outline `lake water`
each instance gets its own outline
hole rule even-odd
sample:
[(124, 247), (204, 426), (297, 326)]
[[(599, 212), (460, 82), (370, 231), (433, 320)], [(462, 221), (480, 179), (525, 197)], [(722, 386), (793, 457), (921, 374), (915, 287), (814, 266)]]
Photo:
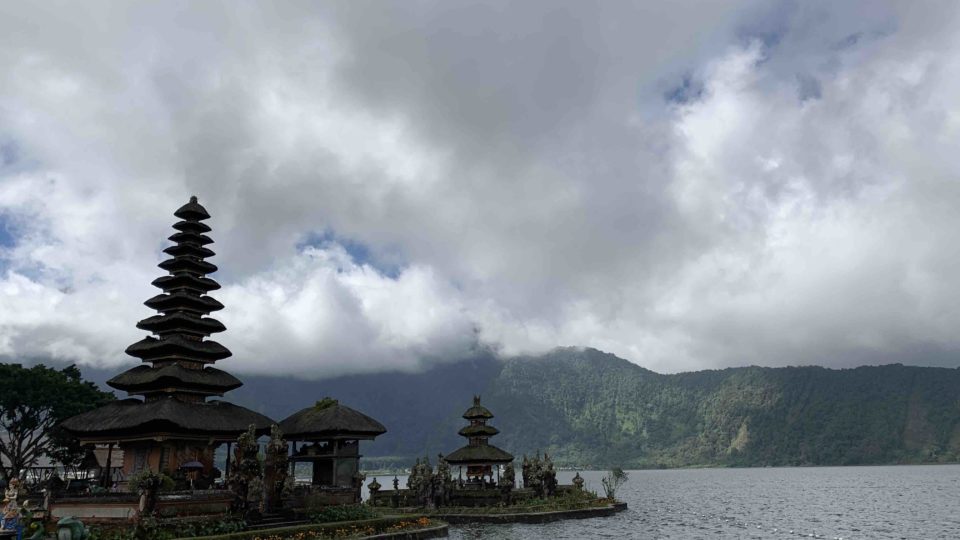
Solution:
[[(609, 518), (564, 521), (543, 525), (493, 525), (452, 527), (450, 537), (456, 539), (581, 539), (585, 538), (688, 539), (746, 538), (941, 539), (960, 539), (960, 465), (935, 466), (667, 470), (663, 471), (630, 471), (630, 477), (617, 496), (629, 503), (629, 510)], [(600, 472), (586, 472), (587, 488), (602, 493)], [(558, 480), (567, 484), (573, 474), (561, 470)]]

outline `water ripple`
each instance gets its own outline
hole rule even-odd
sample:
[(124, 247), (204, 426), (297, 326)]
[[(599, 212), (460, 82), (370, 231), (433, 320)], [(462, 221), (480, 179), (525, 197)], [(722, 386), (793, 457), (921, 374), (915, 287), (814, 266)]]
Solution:
[[(960, 539), (960, 523), (954, 510), (960, 495), (960, 465), (934, 466), (669, 470), (665, 471), (632, 471), (619, 496), (630, 504), (630, 510), (609, 518), (566, 521), (543, 525), (482, 525), (451, 528), (451, 539), (557, 540), (590, 538), (683, 539), (717, 539), (806, 538), (838, 540), (923, 538), (928, 539)], [(589, 489), (599, 490), (602, 472), (583, 473)], [(568, 484), (573, 473), (561, 472), (559, 480)]]

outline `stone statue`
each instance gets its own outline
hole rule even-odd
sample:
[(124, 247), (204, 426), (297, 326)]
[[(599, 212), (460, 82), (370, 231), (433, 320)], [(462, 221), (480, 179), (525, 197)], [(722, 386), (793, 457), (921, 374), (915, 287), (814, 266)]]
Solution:
[(60, 540), (86, 540), (89, 536), (89, 534), (83, 523), (75, 518), (71, 517), (61, 518), (57, 523), (57, 538)]
[(421, 459), (417, 458), (415, 463), (412, 468), (407, 480), (407, 488), (415, 490), (415, 485), (417, 484), (421, 466), (420, 460)]
[(237, 441), (234, 458), (234, 463), (229, 480), (229, 484), (235, 495), (234, 509), (242, 514), (251, 510), (259, 509), (262, 494), (261, 465), (258, 456), (259, 450), (255, 428), (252, 424), (245, 433), (241, 434)]
[(557, 486), (556, 473), (552, 460), (549, 457), (545, 451), (544, 456), (543, 476), (541, 484), (544, 498), (555, 496)]
[(20, 509), (15, 498), (10, 498), (9, 495), (5, 495), (3, 501), (2, 517), (0, 515), (0, 530), (18, 530), (20, 523), (19, 519), (20, 515)]
[(379, 491), (382, 487), (375, 476), (372, 481), (368, 486), (369, 491), (370, 495), (370, 505), (376, 505), (376, 501)]
[(9, 483), (4, 493), (4, 499), (7, 501), (15, 501), (18, 499), (20, 492), (20, 478), (14, 478), (9, 481)]
[(514, 464), (511, 462), (506, 465), (502, 475), (500, 478), (500, 485), (501, 501), (506, 505), (512, 504), (512, 492), (515, 486), (515, 471)]
[(130, 485), (139, 493), (138, 516), (140, 519), (153, 515), (156, 509), (158, 498), (158, 493), (163, 481), (161, 475), (149, 469), (145, 469), (133, 477), (130, 478)]
[(526, 454), (524, 454), (522, 460), (522, 475), (523, 487), (529, 487), (531, 479), (530, 474), (530, 462)]
[(434, 478), (434, 491), (433, 495), (434, 501), (434, 506), (439, 507), (448, 504), (453, 488), (453, 482), (449, 466), (442, 454), (438, 454), (438, 461), (437, 472)]
[(511, 488), (515, 487), (515, 468), (512, 462), (505, 466), (505, 468), (501, 477), (501, 485), (505, 485)]
[(442, 454), (438, 454), (438, 458), (437, 475), (441, 478), (446, 482), (451, 479), (451, 475), (449, 465), (444, 459)]
[(529, 483), (525, 483), (525, 487), (529, 487), (532, 488), (538, 497), (543, 497), (543, 492), (542, 488), (543, 482), (543, 470), (540, 458), (539, 449), (535, 455), (531, 460), (529, 466), (529, 471), (528, 475)]
[(264, 462), (264, 500), (265, 508), (269, 511), (274, 511), (281, 507), (283, 493), (289, 471), (288, 460), (288, 446), (278, 425), (274, 423), (271, 428), (271, 436), (266, 448), (266, 454)]
[(432, 467), (429, 460), (429, 457), (425, 457), (421, 467), (419, 487), (417, 491), (418, 501), (419, 505), (429, 508), (433, 508), (433, 500), (434, 478)]
[(575, 487), (578, 491), (583, 491), (585, 481), (578, 471), (573, 479), (573, 483)]

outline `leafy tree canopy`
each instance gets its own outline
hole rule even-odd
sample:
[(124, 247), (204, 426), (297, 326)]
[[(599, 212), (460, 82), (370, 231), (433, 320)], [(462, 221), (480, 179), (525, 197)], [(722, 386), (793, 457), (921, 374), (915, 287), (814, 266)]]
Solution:
[(79, 370), (74, 364), (61, 370), (49, 368), (41, 364), (28, 368), (18, 364), (0, 364), (0, 453), (9, 468), (0, 467), (0, 476), (17, 476), (23, 469), (34, 465), (40, 457), (45, 455), (59, 462), (73, 464), (82, 457), (82, 451), (71, 438), (56, 429), (57, 424), (65, 419), (100, 406), (114, 398), (112, 393), (100, 391), (94, 383), (83, 381)]

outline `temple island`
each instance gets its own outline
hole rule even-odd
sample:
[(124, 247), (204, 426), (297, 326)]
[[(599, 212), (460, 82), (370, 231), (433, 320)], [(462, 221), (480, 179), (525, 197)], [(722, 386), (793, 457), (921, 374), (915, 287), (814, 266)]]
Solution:
[(151, 282), (162, 291), (144, 304), (157, 313), (138, 322), (135, 327), (151, 334), (126, 348), (125, 352), (142, 363), (113, 377), (106, 384), (128, 396), (61, 422), (59, 429), (89, 451), (84, 467), (94, 473), (65, 478), (53, 473), (30, 482), (14, 478), (4, 492), (0, 536), (38, 540), (52, 536), (65, 540), (84, 540), (93, 529), (100, 540), (129, 539), (131, 529), (138, 538), (182, 538), (231, 533), (231, 539), (325, 537), (428, 538), (447, 535), (446, 522), (523, 520), (534, 522), (607, 515), (626, 506), (587, 491), (578, 473), (571, 485), (558, 485), (553, 464), (546, 454), (522, 461), (522, 483), (518, 484), (513, 455), (489, 443), (500, 432), (488, 422), (495, 417), (477, 395), (462, 417), (468, 422), (459, 432), (467, 445), (437, 459), (436, 471), (427, 457), (414, 463), (404, 490), (394, 476), (392, 490), (382, 487), (375, 477), (369, 484), (369, 499), (362, 503), (361, 442), (373, 440), (388, 430), (380, 422), (327, 396), (280, 421), (221, 399), (243, 382), (214, 364), (231, 356), (230, 350), (210, 337), (227, 329), (211, 315), (225, 307), (209, 294), (221, 287), (210, 275), (218, 268), (206, 260), (214, 255), (207, 210), (193, 197), (174, 212), (172, 245), (162, 250), (170, 257), (158, 265), (167, 273)]
[(461, 415), (469, 423), (457, 433), (467, 439), (467, 444), (445, 456), (438, 454), (436, 470), (432, 467), (429, 458), (418, 459), (412, 467), (405, 489), (401, 489), (397, 478), (393, 478), (393, 489), (385, 489), (375, 477), (368, 487), (370, 494), (369, 504), (375, 507), (395, 509), (401, 513), (410, 512), (425, 513), (451, 523), (497, 523), (516, 522), (541, 523), (563, 519), (577, 519), (608, 516), (626, 509), (626, 504), (613, 499), (612, 490), (608, 490), (608, 497), (600, 497), (586, 489), (584, 480), (577, 472), (569, 485), (558, 485), (557, 472), (549, 455), (522, 456), (521, 477), (518, 482), (513, 455), (493, 445), (488, 441), (500, 431), (488, 423), (495, 415), (481, 404), (481, 396), (474, 396), (472, 405)]

